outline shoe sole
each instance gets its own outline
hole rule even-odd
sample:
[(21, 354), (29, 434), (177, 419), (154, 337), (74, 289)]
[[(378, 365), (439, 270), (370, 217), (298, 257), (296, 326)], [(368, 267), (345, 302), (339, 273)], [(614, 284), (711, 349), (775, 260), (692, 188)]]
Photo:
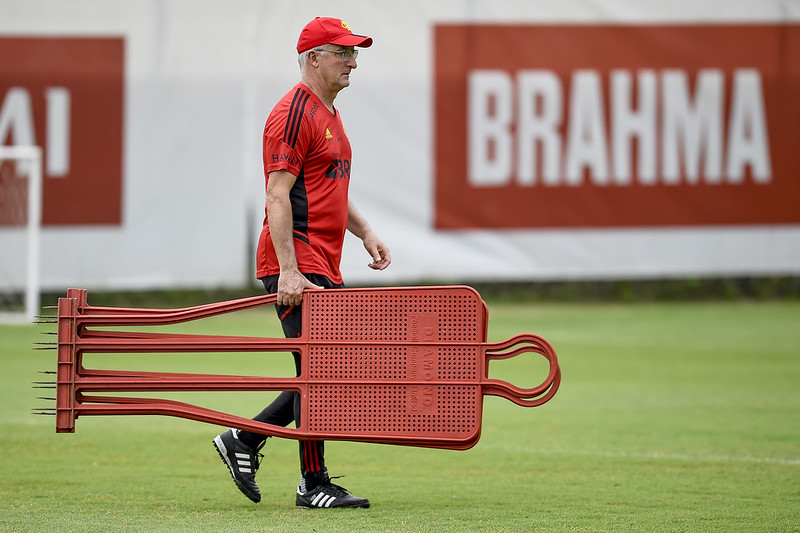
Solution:
[[(363, 499), (358, 499), (361, 501), (358, 503), (352, 503), (348, 505), (337, 505), (333, 506), (319, 505), (314, 505), (314, 503), (301, 503), (296, 500), (296, 507), (303, 509), (326, 509), (349, 508), (369, 508), (370, 504), (369, 500)], [(298, 498), (300, 496), (298, 493)], [(323, 499), (324, 501), (328, 499)]]
[(301, 509), (313, 510), (320, 509), (354, 509), (361, 508), (365, 509), (370, 507), (370, 503), (365, 503), (367, 504), (362, 504), (346, 506), (322, 507), (313, 506), (298, 504), (297, 503), (296, 508)]
[(227, 456), (227, 450), (220, 436), (216, 436), (212, 442), (218, 454), (228, 469), (238, 489), (249, 499), (255, 503), (260, 503), (260, 495), (251, 494), (236, 477), (232, 466)]

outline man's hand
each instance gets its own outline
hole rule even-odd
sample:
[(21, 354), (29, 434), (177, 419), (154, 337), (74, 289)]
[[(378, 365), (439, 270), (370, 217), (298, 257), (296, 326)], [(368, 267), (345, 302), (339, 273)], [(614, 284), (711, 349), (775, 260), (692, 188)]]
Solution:
[(377, 236), (372, 230), (366, 220), (363, 218), (355, 207), (352, 201), (348, 201), (348, 216), (347, 229), (357, 237), (361, 239), (365, 248), (374, 261), (367, 266), (374, 270), (382, 270), (388, 267), (391, 262), (391, 256), (388, 248)]
[(377, 238), (374, 233), (370, 233), (367, 238), (364, 239), (363, 243), (365, 248), (374, 261), (367, 266), (374, 270), (382, 270), (388, 267), (391, 262), (391, 255), (389, 250), (384, 243)]
[(281, 272), (278, 282), (277, 301), (277, 305), (294, 306), (302, 304), (302, 294), (305, 289), (323, 289), (323, 287), (316, 285), (310, 281), (297, 270)]

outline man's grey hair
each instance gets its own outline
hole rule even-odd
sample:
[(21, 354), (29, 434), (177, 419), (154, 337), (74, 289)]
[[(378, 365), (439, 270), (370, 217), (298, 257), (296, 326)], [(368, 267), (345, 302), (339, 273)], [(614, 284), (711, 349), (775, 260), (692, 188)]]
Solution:
[(311, 50), (306, 50), (298, 55), (298, 62), (300, 66), (301, 70), (303, 69), (307, 58), (308, 52)]

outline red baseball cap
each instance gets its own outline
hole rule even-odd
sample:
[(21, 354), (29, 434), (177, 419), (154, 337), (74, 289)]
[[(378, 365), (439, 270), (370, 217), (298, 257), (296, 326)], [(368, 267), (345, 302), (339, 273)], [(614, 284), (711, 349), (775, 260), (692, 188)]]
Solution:
[(373, 39), (367, 36), (353, 34), (347, 23), (338, 18), (321, 17), (317, 17), (304, 27), (300, 34), (297, 45), (297, 52), (301, 53), (316, 47), (327, 43), (345, 46), (357, 46), (366, 48), (372, 45)]

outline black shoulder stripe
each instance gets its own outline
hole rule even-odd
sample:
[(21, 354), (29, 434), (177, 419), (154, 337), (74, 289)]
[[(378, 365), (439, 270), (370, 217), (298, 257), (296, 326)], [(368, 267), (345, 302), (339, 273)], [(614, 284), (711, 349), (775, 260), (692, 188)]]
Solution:
[(296, 144), (305, 107), (307, 101), (310, 97), (309, 93), (298, 89), (293, 98), (284, 135), (284, 141), (293, 148)]
[(299, 88), (296, 91), (291, 103), (288, 116), (286, 122), (283, 138), (283, 141), (288, 144), (289, 135), (290, 129), (290, 123), (292, 123), (296, 103), (301, 92)]
[(304, 114), (305, 106), (307, 101), (310, 97), (310, 93), (305, 93), (301, 101), (301, 105), (299, 107), (299, 113), (297, 119), (297, 123), (294, 129), (290, 144), (293, 149), (298, 139), (299, 134), (301, 121)]

